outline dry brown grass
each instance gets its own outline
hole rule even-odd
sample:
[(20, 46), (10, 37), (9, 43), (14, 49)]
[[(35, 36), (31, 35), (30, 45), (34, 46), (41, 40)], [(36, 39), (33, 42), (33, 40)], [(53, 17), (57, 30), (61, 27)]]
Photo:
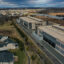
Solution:
[(52, 16), (60, 15), (64, 15), (64, 13), (49, 13), (49, 15), (54, 15)]
[(4, 35), (7, 36), (20, 38), (20, 36), (15, 27), (13, 27), (15, 26), (10, 23), (12, 22), (7, 22), (3, 25), (0, 25), (0, 35)]

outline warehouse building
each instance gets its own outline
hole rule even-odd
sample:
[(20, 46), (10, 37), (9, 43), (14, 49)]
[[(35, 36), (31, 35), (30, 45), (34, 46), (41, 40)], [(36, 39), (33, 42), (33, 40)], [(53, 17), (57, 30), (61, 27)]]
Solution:
[(30, 18), (37, 21), (37, 22), (41, 22), (43, 26), (48, 25), (52, 25), (52, 23), (47, 21), (45, 21), (41, 19), (34, 17), (28, 16), (28, 18)]
[(51, 21), (50, 23), (46, 21), (44, 21), (40, 19), (33, 17), (27, 16), (29, 17), (19, 17), (21, 18), (17, 19), (17, 22), (23, 25), (24, 26), (26, 26), (24, 27), (32, 31), (34, 31), (36, 30), (37, 33), (37, 27), (40, 26), (46, 26), (44, 25), (48, 26), (46, 25), (52, 25)]
[(40, 22), (36, 20), (32, 19), (28, 17), (20, 17), (20, 22), (24, 27), (25, 25), (25, 29), (26, 28), (33, 31), (38, 28), (36, 27), (38, 26), (42, 26), (42, 22)]
[(40, 37), (42, 37), (44, 38), (42, 39), (46, 41), (55, 48), (64, 55), (64, 27), (62, 26), (57, 25), (53, 26), (42, 26), (38, 27), (38, 32), (37, 32)]

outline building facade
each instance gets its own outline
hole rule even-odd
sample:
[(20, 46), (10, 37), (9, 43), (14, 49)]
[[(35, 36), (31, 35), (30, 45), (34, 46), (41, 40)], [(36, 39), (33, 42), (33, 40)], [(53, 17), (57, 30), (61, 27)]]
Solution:
[[(42, 26), (38, 28), (38, 35), (41, 37), (43, 37), (43, 40), (47, 41), (51, 46), (57, 49), (60, 53), (64, 55), (64, 31), (58, 30), (60, 29), (55, 28), (52, 26)], [(60, 27), (61, 27), (61, 26), (60, 25)]]

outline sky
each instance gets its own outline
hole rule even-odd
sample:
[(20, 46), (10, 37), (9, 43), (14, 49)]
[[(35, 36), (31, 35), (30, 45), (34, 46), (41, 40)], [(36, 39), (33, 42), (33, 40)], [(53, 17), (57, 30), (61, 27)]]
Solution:
[(0, 0), (0, 8), (8, 8), (21, 7), (64, 7), (64, 0)]

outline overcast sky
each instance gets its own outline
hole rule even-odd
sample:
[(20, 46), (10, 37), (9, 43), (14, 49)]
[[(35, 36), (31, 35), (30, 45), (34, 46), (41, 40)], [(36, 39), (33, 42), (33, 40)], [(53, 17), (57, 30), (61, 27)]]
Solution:
[(64, 0), (0, 0), (0, 8), (5, 7), (64, 7)]

